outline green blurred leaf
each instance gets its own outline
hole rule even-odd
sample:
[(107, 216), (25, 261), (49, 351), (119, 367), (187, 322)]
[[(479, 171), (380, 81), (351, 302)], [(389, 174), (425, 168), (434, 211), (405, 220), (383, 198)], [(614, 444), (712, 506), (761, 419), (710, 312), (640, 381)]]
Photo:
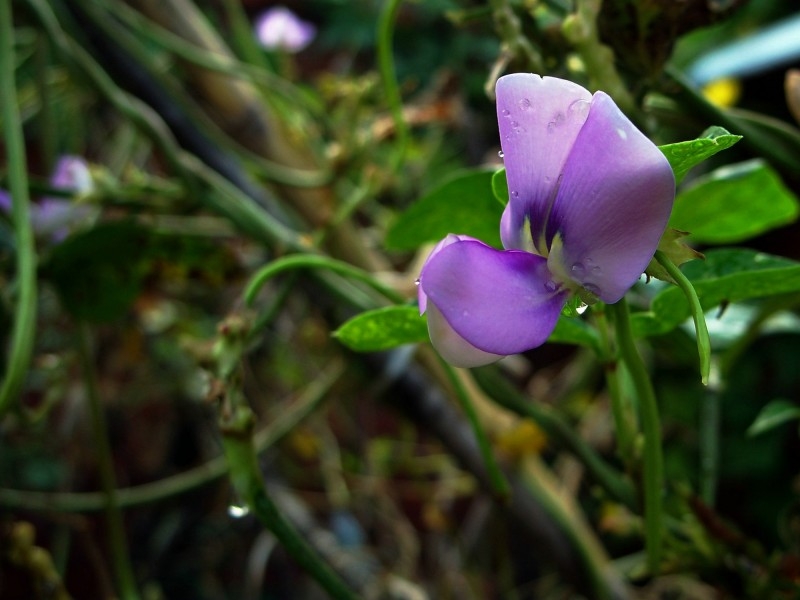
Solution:
[(748, 437), (753, 437), (762, 434), (792, 420), (800, 419), (800, 408), (795, 403), (781, 399), (772, 401), (765, 405), (747, 431)]
[(561, 315), (554, 330), (548, 339), (549, 343), (560, 343), (584, 346), (590, 348), (597, 350), (600, 346), (600, 341), (597, 331), (580, 318)]
[[(707, 311), (724, 302), (737, 302), (780, 294), (800, 291), (800, 263), (787, 259), (743, 248), (710, 250), (703, 261), (691, 261), (681, 269), (694, 286), (703, 309)], [(681, 323), (690, 315), (689, 306), (681, 290), (676, 287), (666, 287), (653, 299), (650, 312), (637, 313), (632, 316), (635, 333), (640, 336), (666, 333)]]
[(500, 248), (499, 225), (502, 208), (495, 200), (492, 190), (492, 171), (481, 169), (460, 172), (424, 196), (398, 218), (388, 232), (386, 239), (386, 247), (393, 250), (412, 250), (427, 242), (438, 241), (450, 233), (468, 235), (479, 239), (492, 246)]
[(717, 153), (730, 147), (740, 140), (743, 136), (731, 134), (722, 127), (710, 127), (702, 133), (698, 139), (659, 146), (661, 150), (667, 158), (675, 174), (676, 182), (680, 182), (690, 169)]
[(798, 203), (793, 193), (784, 186), (778, 174), (767, 164), (760, 160), (753, 160), (717, 169), (677, 197), (670, 221), (671, 227), (689, 232), (691, 241), (712, 244), (735, 243), (755, 236), (769, 230), (795, 221), (798, 215)]
[(509, 193), (505, 168), (502, 168), (493, 173), (491, 181), (492, 190), (496, 199), (500, 202), (503, 207), (505, 207), (509, 201)]
[(123, 316), (139, 294), (148, 265), (146, 259), (149, 248), (149, 235), (146, 229), (127, 221), (101, 224), (85, 232), (71, 236), (54, 248), (44, 270), (57, 289), (65, 309), (76, 318), (96, 323), (113, 321)]
[(425, 342), (429, 339), (426, 319), (419, 314), (419, 309), (415, 306), (391, 306), (365, 312), (360, 314), (344, 323), (333, 335), (346, 346), (352, 350), (360, 352), (370, 352), (388, 350), (404, 344)]

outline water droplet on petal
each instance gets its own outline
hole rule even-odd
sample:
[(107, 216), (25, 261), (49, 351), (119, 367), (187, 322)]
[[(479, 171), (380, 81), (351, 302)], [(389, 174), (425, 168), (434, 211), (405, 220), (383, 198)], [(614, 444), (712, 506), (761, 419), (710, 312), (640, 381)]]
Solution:
[(585, 272), (585, 268), (584, 264), (580, 262), (576, 262), (571, 266), (571, 270), (573, 274), (580, 276), (584, 274)]
[(590, 101), (584, 100), (576, 100), (570, 104), (569, 109), (570, 114), (574, 116), (585, 120), (588, 115), (591, 105)]
[(498, 151), (498, 157), (502, 159), (504, 158), (504, 152), (501, 150), (502, 151)]
[(531, 101), (527, 98), (523, 98), (523, 99), (519, 101), (519, 105), (522, 110), (528, 110), (530, 109), (532, 105)]
[(505, 109), (503, 110), (502, 111), (502, 115), (506, 117), (507, 117), (511, 114), (510, 111), (511, 110)]
[(593, 266), (591, 269), (591, 273), (594, 275), (600, 275), (602, 271), (601, 267), (599, 266)]
[(416, 278), (414, 282), (415, 286), (419, 286), (421, 282), (420, 283), (420, 278)]
[(519, 197), (519, 192), (517, 191), (512, 191), (511, 194), (512, 197), (517, 198)]
[(552, 292), (556, 291), (557, 287), (557, 283), (551, 280), (548, 280), (544, 285), (545, 289), (550, 292)]

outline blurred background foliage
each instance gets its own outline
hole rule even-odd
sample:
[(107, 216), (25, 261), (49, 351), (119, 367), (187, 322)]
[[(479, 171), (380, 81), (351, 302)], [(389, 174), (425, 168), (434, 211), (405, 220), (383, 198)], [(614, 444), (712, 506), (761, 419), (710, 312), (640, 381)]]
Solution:
[[(768, 42), (777, 24), (798, 23), (794, 5), (776, 0), (691, 0), (287, 1), (286, 6), (316, 30), (304, 49), (261, 45), (253, 25), (273, 3), (260, 0), (2, 0), (5, 63), (0, 188), (31, 197), (31, 219), (16, 218), (8, 203), (0, 220), (0, 323), (6, 379), (21, 377), (19, 390), (5, 391), (0, 404), (0, 598), (11, 600), (34, 598), (258, 599), (326, 597), (316, 580), (264, 511), (265, 501), (252, 487), (265, 478), (269, 502), (358, 598), (796, 598), (800, 592), (799, 414), (800, 284), (728, 304), (723, 298), (708, 315), (716, 365), (710, 387), (700, 384), (692, 329), (680, 325), (641, 341), (663, 412), (668, 540), (660, 573), (647, 572), (642, 551), (642, 523), (632, 491), (640, 474), (617, 450), (603, 366), (584, 344), (553, 343), (470, 374), (446, 371), (426, 344), (355, 354), (330, 334), (356, 313), (388, 304), (413, 305), (417, 272), (430, 246), (393, 232), (400, 215), (465, 169), (493, 170), (501, 166), (492, 91), (499, 74), (524, 70), (565, 77), (608, 93), (659, 145), (693, 139), (713, 124), (745, 138), (689, 173), (680, 189), (699, 203), (713, 201), (705, 237), (689, 238), (704, 253), (721, 244), (799, 260), (796, 194), (800, 186), (800, 87), (793, 75), (800, 48)], [(760, 207), (759, 228), (714, 238), (725, 212), (733, 204)], [(509, 497), (488, 472), (469, 423), (470, 405), (512, 487)], [(86, 161), (91, 185), (56, 185), (53, 173), (63, 155)], [(274, 260), (297, 255), (319, 263), (282, 272), (252, 289), (253, 276)], [(699, 62), (726, 50), (741, 68), (712, 67), (707, 81), (693, 75)], [(643, 316), (661, 288), (656, 283), (636, 287), (631, 300)], [(757, 35), (774, 53), (750, 70), (746, 40)], [(55, 229), (43, 226), (51, 199), (64, 211)], [(25, 268), (34, 275), (35, 296), (25, 296)], [(736, 174), (713, 170), (758, 158)], [(253, 429), (258, 473), (248, 469)], [(12, 143), (16, 127), (24, 135), (24, 152)], [(784, 261), (786, 277), (798, 278), (794, 262)], [(474, 214), (464, 187), (463, 214)], [(395, 80), (403, 106), (392, 100)], [(689, 207), (682, 218), (700, 223)]]

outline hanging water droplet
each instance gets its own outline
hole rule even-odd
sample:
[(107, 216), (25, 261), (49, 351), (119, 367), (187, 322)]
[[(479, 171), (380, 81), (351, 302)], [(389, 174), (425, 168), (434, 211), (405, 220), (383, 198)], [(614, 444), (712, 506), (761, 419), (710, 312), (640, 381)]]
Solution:
[(498, 157), (502, 159), (504, 158), (504, 152), (501, 150), (502, 151), (498, 151)]
[(530, 99), (526, 98), (523, 98), (523, 99), (519, 101), (519, 105), (522, 110), (528, 110), (530, 109), (532, 105)]
[(228, 508), (228, 513), (230, 517), (236, 519), (244, 517), (248, 515), (250, 511), (248, 507), (244, 505), (239, 505), (231, 504)]
[(421, 282), (420, 283), (420, 278), (416, 278), (414, 282), (415, 286), (419, 286)]
[(517, 198), (519, 197), (519, 192), (517, 191), (512, 191), (511, 194), (512, 197)]

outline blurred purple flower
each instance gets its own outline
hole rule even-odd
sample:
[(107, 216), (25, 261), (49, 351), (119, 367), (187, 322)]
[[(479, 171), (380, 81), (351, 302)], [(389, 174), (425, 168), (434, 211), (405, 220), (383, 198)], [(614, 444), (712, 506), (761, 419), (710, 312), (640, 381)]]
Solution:
[[(31, 208), (31, 223), (37, 236), (60, 242), (67, 234), (71, 227), (94, 213), (92, 206), (74, 203), (70, 198), (51, 196), (40, 198)], [(90, 193), (94, 186), (88, 165), (83, 158), (77, 156), (63, 155), (58, 161), (49, 182), (54, 189), (79, 195)], [(11, 212), (11, 196), (6, 190), (0, 190), (0, 210)]]
[(421, 272), (418, 292), (421, 312), (427, 312), (429, 331), (433, 345), (450, 364), (465, 367), (479, 366), (542, 345), (550, 335), (568, 298), (575, 293), (585, 299), (616, 303), (638, 279), (654, 255), (670, 215), (675, 191), (674, 175), (663, 153), (622, 114), (610, 97), (601, 91), (593, 95), (581, 86), (565, 80), (529, 74), (503, 76), (496, 85), (498, 120), (510, 197), (499, 226), (505, 251), (497, 250), (471, 237), (450, 235), (433, 249)]
[(256, 19), (255, 28), (257, 37), (262, 46), (268, 49), (277, 49), (292, 53), (298, 52), (306, 48), (312, 41), (316, 34), (316, 27), (311, 23), (304, 21), (287, 8), (282, 6), (277, 6), (266, 10)]

